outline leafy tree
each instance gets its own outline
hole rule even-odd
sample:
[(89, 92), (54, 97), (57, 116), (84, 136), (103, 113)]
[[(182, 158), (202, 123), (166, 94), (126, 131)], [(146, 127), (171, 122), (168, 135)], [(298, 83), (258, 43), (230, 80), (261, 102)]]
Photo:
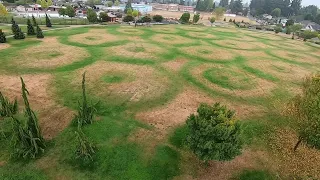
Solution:
[(305, 42), (307, 39), (311, 39), (317, 37), (318, 35), (318, 33), (317, 32), (313, 32), (309, 30), (305, 30), (304, 32), (303, 30), (302, 36), (304, 39)]
[(190, 13), (186, 12), (182, 14), (179, 20), (181, 23), (185, 24), (189, 22), (190, 17)]
[(200, 14), (195, 14), (193, 17), (193, 23), (197, 23), (198, 22), (200, 18)]
[[(65, 17), (63, 16), (67, 15), (66, 9), (64, 8), (60, 8), (58, 11), (59, 15)], [(90, 10), (89, 8), (88, 11)]]
[(313, 15), (309, 13), (310, 14), (306, 14), (304, 17), (304, 20), (307, 20), (314, 21), (314, 16)]
[(126, 6), (124, 12), (125, 13), (128, 15), (127, 13), (129, 9), (130, 10), (133, 11), (132, 5), (130, 4), (132, 4), (131, 0), (128, 0), (127, 4), (126, 2)]
[(216, 18), (212, 17), (210, 19), (211, 27), (215, 21), (215, 19)]
[(275, 8), (271, 13), (272, 16), (275, 17), (280, 17), (281, 13), (281, 9), (279, 8)]
[(107, 4), (108, 7), (112, 7), (113, 4), (112, 1), (108, 1)]
[(229, 4), (229, 0), (221, 0), (219, 4), (219, 6), (226, 8)]
[[(50, 6), (49, 5), (47, 1), (45, 0), (41, 0), (41, 5), (40, 3), (41, 7), (41, 8), (46, 9)], [(52, 4), (52, 1), (51, 2)]]
[(191, 114), (188, 118), (186, 123), (188, 130), (186, 141), (186, 145), (202, 160), (206, 162), (210, 160), (217, 160), (221, 161), (230, 160), (234, 158), (241, 153), (242, 144), (240, 140), (240, 123), (234, 119), (234, 112), (227, 109), (226, 106), (221, 106), (220, 103), (217, 103), (212, 106), (205, 104), (201, 104), (198, 109), (196, 114)]
[(126, 12), (127, 16), (132, 16), (133, 9), (128, 9)]
[(25, 107), (25, 119), (20, 120), (14, 117), (12, 117), (13, 121), (13, 131), (14, 136), (12, 140), (13, 140), (14, 144), (14, 156), (18, 157), (27, 158), (36, 158), (39, 154), (43, 153), (46, 146), (45, 147), (45, 142), (43, 137), (42, 137), (40, 128), (37, 117), (33, 110), (30, 107), (30, 105), (27, 96), (29, 93), (22, 78), (19, 79), (21, 79), (22, 87), (22, 96), (24, 101)]
[(319, 14), (315, 17), (314, 21), (319, 24), (320, 24), (320, 14)]
[(288, 110), (290, 117), (297, 120), (296, 128), (299, 135), (299, 139), (294, 149), (295, 151), (298, 147), (302, 140), (312, 147), (320, 149), (320, 105), (319, 107), (320, 101), (320, 74), (316, 74), (306, 78), (303, 82), (302, 89), (302, 94), (298, 95), (290, 101)]
[(119, 6), (120, 4), (119, 0), (116, 0), (114, 3), (115, 6)]
[(292, 39), (294, 39), (295, 33), (296, 33), (302, 29), (302, 25), (299, 24), (295, 24), (291, 26), (291, 31), (293, 32)]
[(27, 35), (35, 35), (36, 34), (34, 28), (31, 23), (30, 19), (28, 19), (27, 22), (27, 28), (28, 32), (27, 30)]
[(6, 16), (8, 13), (6, 8), (1, 2), (0, 4), (0, 16)]
[(290, 8), (291, 8), (293, 14), (296, 15), (297, 15), (301, 8), (301, 1), (303, 0), (292, 0)]
[(97, 21), (97, 16), (96, 12), (92, 9), (88, 9), (87, 12), (87, 18), (89, 22), (93, 23)]
[[(310, 5), (302, 8), (301, 9), (299, 13), (299, 14), (304, 15), (305, 18), (308, 14), (312, 16), (313, 18), (317, 16), (318, 12), (318, 7), (314, 5)], [(312, 19), (304, 19), (307, 20), (314, 20)]]
[(294, 24), (294, 20), (290, 19), (286, 22), (286, 27), (292, 26)]
[(242, 12), (243, 11), (243, 7), (242, 0), (236, 0), (233, 4), (232, 3), (231, 12), (236, 13)]
[(134, 21), (134, 17), (130, 15), (126, 15), (128, 16), (123, 17), (123, 22), (130, 22)]
[(150, 23), (152, 19), (151, 18), (149, 15), (147, 15), (141, 18), (142, 22)]
[(100, 12), (99, 17), (100, 21), (103, 22), (107, 22), (109, 17), (108, 16), (106, 12)]
[(6, 38), (4, 32), (3, 33), (1, 28), (0, 31), (0, 43), (6, 43)]
[(51, 21), (50, 20), (47, 14), (46, 15), (46, 27), (52, 27)]
[(276, 26), (275, 29), (274, 29), (276, 34), (279, 34), (277, 33), (282, 32), (282, 27), (278, 26)]
[(73, 18), (71, 17), (75, 17), (75, 10), (72, 6), (68, 5), (66, 8), (66, 13), (69, 17)]
[(43, 33), (41, 29), (37, 24), (36, 32), (37, 38), (44, 38), (44, 37)]
[(163, 16), (159, 15), (154, 15), (153, 18), (154, 21), (157, 22), (162, 22), (163, 20)]
[(32, 18), (33, 26), (37, 26), (37, 23), (35, 18), (32, 14)]
[(218, 20), (222, 18), (225, 12), (225, 8), (219, 7), (220, 8), (216, 8), (214, 12), (216, 17), (217, 20), (218, 18)]

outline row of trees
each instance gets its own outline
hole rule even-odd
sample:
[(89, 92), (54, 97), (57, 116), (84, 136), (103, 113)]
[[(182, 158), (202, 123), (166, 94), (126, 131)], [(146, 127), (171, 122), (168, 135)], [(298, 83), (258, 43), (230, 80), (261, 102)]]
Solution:
[[(301, 9), (301, 0), (252, 0), (250, 4), (250, 11), (253, 16), (265, 14), (275, 14), (276, 16), (280, 16), (281, 15), (287, 17), (295, 15), (298, 15)], [(276, 9), (276, 14), (275, 13), (271, 13)]]
[(74, 7), (73, 7), (69, 5), (67, 6), (65, 7), (67, 8), (60, 8), (58, 12), (60, 16), (66, 16), (66, 15), (72, 18), (73, 17), (75, 17), (76, 13), (75, 15), (75, 11)]

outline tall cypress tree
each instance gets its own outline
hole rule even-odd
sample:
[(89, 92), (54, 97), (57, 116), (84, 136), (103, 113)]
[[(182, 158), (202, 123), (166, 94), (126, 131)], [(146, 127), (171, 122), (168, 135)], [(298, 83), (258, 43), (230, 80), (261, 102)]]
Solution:
[(51, 21), (50, 20), (47, 14), (46, 15), (46, 27), (52, 27)]
[(32, 15), (33, 26), (37, 26), (37, 23), (35, 17)]
[(37, 32), (37, 38), (44, 38), (44, 36), (42, 32), (42, 31), (38, 25), (37, 26), (37, 30), (36, 28)]
[(35, 35), (35, 31), (34, 28), (31, 23), (30, 19), (28, 19), (27, 24), (27, 28), (28, 30), (27, 35)]
[(0, 43), (6, 43), (6, 39), (5, 35), (2, 31), (2, 29), (0, 29)]

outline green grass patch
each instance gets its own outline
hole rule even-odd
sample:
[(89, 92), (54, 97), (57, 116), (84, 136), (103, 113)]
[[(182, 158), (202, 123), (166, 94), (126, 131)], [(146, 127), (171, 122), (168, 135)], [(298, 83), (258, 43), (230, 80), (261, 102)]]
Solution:
[(240, 174), (233, 178), (231, 179), (238, 180), (274, 180), (278, 179), (276, 176), (267, 171), (263, 170), (245, 170), (240, 173)]
[(176, 128), (170, 136), (169, 138), (169, 142), (173, 145), (178, 148), (183, 148), (186, 138), (188, 130), (186, 125), (183, 125), (183, 126)]

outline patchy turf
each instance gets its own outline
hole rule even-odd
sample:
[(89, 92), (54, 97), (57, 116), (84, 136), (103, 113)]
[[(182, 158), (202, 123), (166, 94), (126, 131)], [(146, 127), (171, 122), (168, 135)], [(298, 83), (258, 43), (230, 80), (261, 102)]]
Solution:
[[(37, 113), (43, 134), (48, 141), (48, 146), (44, 155), (32, 161), (22, 163), (9, 160), (11, 149), (11, 124), (9, 119), (0, 119), (0, 179), (102, 179), (178, 179), (248, 179), (252, 178), (267, 179), (279, 178), (284, 179), (304, 178), (308, 177), (319, 178), (319, 151), (303, 145), (294, 153), (290, 150), (297, 138), (294, 132), (288, 127), (291, 123), (281, 115), (283, 105), (294, 95), (298, 93), (301, 80), (304, 76), (320, 70), (320, 52), (318, 46), (291, 39), (270, 33), (231, 28), (180, 25), (140, 27), (112, 25), (74, 28), (44, 32), (45, 37), (42, 41), (32, 37), (19, 41), (8, 38), (8, 44), (0, 46), (0, 91), (12, 99), (16, 96), (21, 104), (19, 75), (24, 77), (30, 94), (30, 105)], [(245, 148), (240, 156), (228, 162), (220, 162), (212, 161), (207, 168), (184, 146), (186, 132), (185, 121), (190, 114), (196, 112), (198, 105), (203, 102), (210, 103), (219, 102), (236, 111), (236, 118), (241, 120)], [(76, 146), (75, 129), (70, 123), (81, 97), (81, 75), (83, 71), (87, 73), (87, 86), (88, 100), (93, 103), (99, 102), (96, 107), (97, 113), (93, 124), (85, 127), (84, 132), (98, 147), (94, 162), (87, 168), (82, 167), (73, 159)]]

